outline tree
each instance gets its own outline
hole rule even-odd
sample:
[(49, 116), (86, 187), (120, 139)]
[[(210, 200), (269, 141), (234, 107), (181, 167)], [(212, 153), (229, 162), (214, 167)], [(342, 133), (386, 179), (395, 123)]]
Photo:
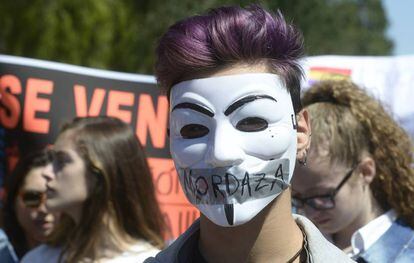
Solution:
[[(154, 61), (154, 50), (159, 36), (173, 23), (179, 19), (202, 12), (207, 9), (222, 5), (239, 4), (246, 7), (251, 1), (217, 0), (194, 1), (190, 0), (163, 1), (159, 0), (146, 1), (142, 0), (58, 0), (52, 1), (32, 0), (0, 1), (1, 14), (0, 19), (0, 53), (57, 61), (92, 67), (122, 71), (152, 74)], [(387, 22), (380, 0), (265, 0), (260, 3), (271, 10), (280, 9), (287, 19), (292, 21), (304, 32), (307, 55), (334, 54), (361, 55), (389, 55), (393, 44), (384, 34)]]
[(115, 68), (124, 69), (123, 64), (113, 57), (117, 54), (120, 45), (131, 51), (136, 47), (128, 46), (130, 42), (124, 40), (136, 33), (136, 26), (128, 26), (128, 11), (124, 1), (101, 0), (95, 1), (88, 0), (82, 1), (63, 0), (51, 1), (33, 0), (29, 1), (21, 0), (14, 1), (1, 1), (0, 8), (2, 10), (0, 36), (3, 44), (1, 48), (3, 53), (29, 57), (45, 59), (100, 68)]
[(292, 19), (297, 26), (303, 31), (305, 38), (305, 44), (308, 55), (336, 54), (341, 55), (389, 55), (392, 48), (392, 43), (385, 35), (385, 31), (387, 24), (387, 20), (385, 16), (381, 1), (377, 0), (316, 0), (306, 1), (294, 0), (286, 1), (281, 0), (272, 2), (272, 8), (279, 7), (288, 18)]

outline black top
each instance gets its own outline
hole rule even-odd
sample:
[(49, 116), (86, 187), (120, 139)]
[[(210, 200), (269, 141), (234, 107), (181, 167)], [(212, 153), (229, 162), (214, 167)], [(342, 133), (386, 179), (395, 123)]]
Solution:
[(189, 238), (185, 241), (180, 250), (177, 256), (178, 262), (199, 263), (207, 263), (207, 262), (203, 257), (200, 251), (198, 246), (198, 242), (200, 234), (200, 231), (197, 231)]

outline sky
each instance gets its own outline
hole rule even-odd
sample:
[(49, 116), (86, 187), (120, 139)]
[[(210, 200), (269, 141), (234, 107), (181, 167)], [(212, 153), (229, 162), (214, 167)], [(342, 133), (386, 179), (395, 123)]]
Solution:
[(389, 25), (387, 30), (387, 34), (394, 42), (394, 46), (393, 55), (414, 55), (414, 0), (382, 0), (385, 11), (388, 19)]

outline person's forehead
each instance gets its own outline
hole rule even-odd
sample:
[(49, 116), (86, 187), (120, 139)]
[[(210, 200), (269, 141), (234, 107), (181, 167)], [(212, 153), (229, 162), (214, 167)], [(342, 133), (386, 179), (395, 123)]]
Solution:
[(302, 166), (298, 165), (295, 169), (295, 173), (292, 180), (292, 184), (294, 189), (298, 192), (308, 192), (320, 188), (335, 187), (338, 181), (340, 181), (343, 176), (346, 169), (343, 164), (335, 163), (331, 163), (328, 157), (315, 157), (310, 154), (308, 158), (306, 166)]
[(69, 130), (61, 134), (58, 138), (53, 146), (53, 150), (55, 153), (55, 155), (60, 157), (61, 158), (68, 158), (74, 161), (81, 160), (82, 160), (82, 158), (76, 149), (76, 147), (74, 143), (74, 137), (72, 131)]
[(73, 151), (75, 147), (74, 146), (74, 139), (75, 134), (73, 131), (69, 130), (60, 134), (55, 142), (52, 149), (56, 151), (63, 150)]

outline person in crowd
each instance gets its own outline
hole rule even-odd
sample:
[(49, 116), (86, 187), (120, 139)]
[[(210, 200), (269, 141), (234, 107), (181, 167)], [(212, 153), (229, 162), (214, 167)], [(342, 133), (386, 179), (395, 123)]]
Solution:
[(17, 263), (18, 261), (17, 255), (16, 255), (12, 246), (5, 232), (1, 229), (0, 230), (0, 262), (5, 263)]
[(414, 189), (413, 146), (408, 135), (397, 124), (378, 102), (350, 81), (325, 81), (316, 84), (303, 95), (304, 108), (312, 115), (312, 144), (307, 154), (307, 166), (298, 166), (292, 181), (293, 204), (315, 223), (323, 233), (329, 235), (335, 245), (351, 254), (361, 262), (414, 262)]
[(5, 186), (6, 198), (3, 209), (3, 218), (4, 230), (7, 235), (18, 258), (22, 258), (26, 252), (44, 242), (53, 229), (57, 218), (56, 214), (49, 212), (45, 205), (46, 197), (46, 182), (42, 175), (42, 171), (50, 162), (46, 149), (31, 153), (20, 159), (12, 173), (7, 179)]
[(53, 147), (53, 162), (44, 170), (43, 175), (47, 182), (47, 206), (50, 210), (62, 213), (60, 220), (47, 243), (30, 252), (24, 258), (22, 262), (142, 262), (145, 258), (158, 252), (163, 246), (163, 238), (164, 222), (155, 195), (152, 179), (144, 151), (131, 128), (119, 119), (110, 117), (92, 117), (88, 118), (76, 118), (61, 130)]
[(287, 24), (280, 13), (272, 14), (258, 5), (252, 5), (245, 8), (234, 6), (216, 8), (205, 14), (187, 18), (171, 26), (160, 40), (157, 50), (156, 76), (161, 87), (170, 95), (170, 122), (169, 131), (171, 152), (183, 190), (189, 201), (201, 211), (201, 217), (171, 245), (155, 257), (149, 258), (146, 262), (330, 262), (347, 262), (351, 261), (344, 253), (328, 242), (311, 222), (300, 216), (292, 216), (289, 184), (297, 158), (302, 160), (310, 141), (309, 117), (306, 111), (301, 111), (300, 96), (300, 84), (302, 73), (298, 60), (303, 52), (303, 41), (300, 33), (291, 25)]

